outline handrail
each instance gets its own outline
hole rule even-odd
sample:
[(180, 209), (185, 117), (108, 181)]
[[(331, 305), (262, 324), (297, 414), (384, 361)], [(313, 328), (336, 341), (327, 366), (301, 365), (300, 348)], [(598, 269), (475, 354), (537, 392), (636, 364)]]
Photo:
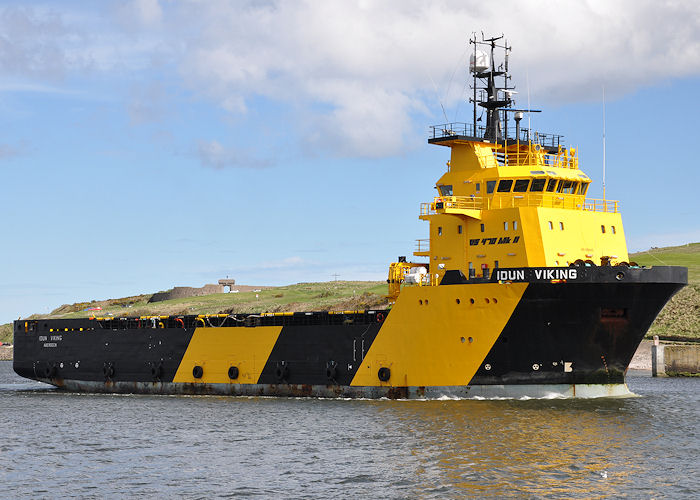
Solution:
[(415, 252), (429, 252), (430, 250), (430, 239), (428, 238), (426, 239), (416, 239), (416, 245)]
[(420, 215), (430, 215), (440, 213), (448, 213), (452, 210), (483, 210), (507, 208), (526, 207), (560, 208), (595, 212), (618, 213), (619, 207), (619, 202), (615, 200), (585, 199), (581, 196), (556, 193), (510, 193), (506, 195), (497, 194), (491, 197), (442, 196), (434, 198), (433, 202), (421, 203), (420, 210)]
[[(475, 125), (462, 122), (453, 122), (435, 125), (429, 127), (429, 139), (437, 139), (461, 136), (483, 139), (487, 139), (487, 128), (484, 126), (473, 127)], [(510, 129), (507, 139), (513, 141), (519, 141), (523, 143), (531, 142), (539, 144), (545, 147), (554, 148), (558, 148), (563, 142), (563, 136), (558, 134), (544, 133), (521, 127), (519, 136), (517, 136), (514, 129)], [(504, 140), (501, 137), (499, 141)]]

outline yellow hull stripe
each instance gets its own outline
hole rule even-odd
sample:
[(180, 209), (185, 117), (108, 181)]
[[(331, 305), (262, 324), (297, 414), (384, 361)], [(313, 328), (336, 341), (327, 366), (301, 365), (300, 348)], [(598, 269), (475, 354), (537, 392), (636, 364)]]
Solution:
[[(250, 327), (241, 327), (197, 328), (184, 355), (173, 380), (177, 383), (227, 383), (254, 384), (258, 382), (260, 375), (281, 332), (282, 326)], [(229, 380), (228, 371), (230, 366), (236, 366), (239, 370), (239, 377), (235, 380)], [(203, 370), (203, 376), (197, 380), (193, 375), (193, 366), (201, 366)]]
[[(467, 385), (471, 380), (506, 324), (526, 289), (527, 283), (500, 284), (496, 283), (426, 287), (405, 287), (370, 348), (352, 381), (351, 386), (444, 386)], [(391, 376), (388, 382), (381, 382), (378, 378), (378, 370), (382, 367), (390, 368)]]

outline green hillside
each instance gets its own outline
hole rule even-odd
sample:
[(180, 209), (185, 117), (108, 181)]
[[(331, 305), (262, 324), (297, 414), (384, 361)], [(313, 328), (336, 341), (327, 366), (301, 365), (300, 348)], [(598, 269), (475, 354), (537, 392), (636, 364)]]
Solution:
[[(144, 295), (61, 306), (47, 315), (34, 317), (67, 318), (98, 316), (126, 316), (237, 313), (367, 309), (386, 306), (386, 284), (382, 282), (363, 282), (339, 281), (320, 283), (305, 283), (246, 292), (218, 294), (148, 303), (149, 295)], [(689, 285), (679, 292), (664, 308), (652, 326), (647, 336), (658, 335), (663, 338), (700, 338), (700, 242), (676, 247), (657, 248), (629, 255), (631, 260), (648, 267), (659, 265), (677, 265), (689, 267)], [(0, 342), (12, 342), (12, 324), (0, 325)], [(85, 309), (100, 306), (100, 311), (85, 311)]]
[(700, 339), (700, 243), (691, 243), (686, 245), (674, 247), (656, 248), (630, 255), (630, 260), (644, 266), (673, 265), (688, 267), (689, 285), (672, 298), (658, 316), (647, 334), (648, 339), (657, 334), (663, 339), (688, 338)]
[[(29, 318), (72, 318), (96, 316), (115, 316), (177, 315), (196, 314), (237, 313), (342, 310), (359, 310), (384, 307), (388, 305), (384, 296), (387, 292), (387, 283), (372, 281), (333, 281), (335, 282), (305, 283), (279, 287), (267, 287), (258, 291), (216, 294), (148, 303), (151, 295), (142, 295), (102, 301), (84, 302), (61, 306), (47, 315), (34, 315)], [(12, 342), (12, 324), (0, 325), (0, 342)], [(86, 309), (100, 307), (100, 311), (86, 311)]]
[(656, 265), (674, 265), (688, 267), (689, 273), (689, 284), (700, 285), (700, 243), (691, 243), (686, 245), (674, 247), (656, 248), (641, 252), (630, 254), (630, 260), (642, 265), (649, 267)]

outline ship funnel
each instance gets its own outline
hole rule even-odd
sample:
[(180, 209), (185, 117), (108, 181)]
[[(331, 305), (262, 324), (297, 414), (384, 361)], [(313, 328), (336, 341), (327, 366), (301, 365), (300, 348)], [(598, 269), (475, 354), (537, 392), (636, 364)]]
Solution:
[(476, 50), (474, 54), (470, 55), (470, 61), (469, 65), (471, 73), (481, 73), (489, 70), (490, 66), (490, 58), (488, 54), (480, 50)]

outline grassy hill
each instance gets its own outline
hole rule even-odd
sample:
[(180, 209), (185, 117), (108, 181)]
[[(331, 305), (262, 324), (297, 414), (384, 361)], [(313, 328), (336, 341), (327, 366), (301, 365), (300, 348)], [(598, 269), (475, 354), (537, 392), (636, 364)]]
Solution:
[[(256, 292), (226, 293), (149, 303), (150, 295), (142, 295), (102, 301), (64, 305), (46, 315), (33, 317), (68, 318), (111, 315), (118, 316), (163, 315), (268, 312), (369, 309), (385, 306), (386, 283), (380, 282), (363, 282), (339, 281), (320, 283), (302, 283), (288, 286), (267, 288)], [(647, 336), (658, 335), (662, 338), (672, 339), (676, 337), (691, 338), (700, 338), (700, 243), (692, 243), (685, 246), (658, 248), (629, 255), (631, 260), (648, 267), (659, 265), (677, 265), (689, 267), (689, 285), (679, 292), (664, 308), (652, 326)], [(12, 324), (0, 325), (0, 341), (9, 343), (12, 339)], [(103, 308), (97, 312), (84, 310), (96, 306)]]
[(630, 260), (644, 266), (665, 265), (676, 265), (688, 267), (689, 285), (672, 298), (660, 313), (647, 334), (648, 339), (657, 334), (663, 339), (673, 339), (677, 337), (693, 338), (700, 339), (700, 243), (692, 243), (686, 245), (675, 247), (656, 248), (630, 255)]
[[(61, 306), (47, 315), (34, 315), (29, 318), (72, 318), (96, 316), (131, 316), (271, 312), (306, 311), (324, 311), (360, 310), (383, 307), (387, 305), (385, 297), (387, 286), (385, 282), (365, 281), (339, 281), (335, 282), (305, 283), (279, 287), (267, 287), (258, 291), (216, 294), (149, 303), (150, 295), (142, 295), (102, 301), (84, 302)], [(0, 325), (0, 342), (12, 342), (12, 324)], [(100, 311), (88, 311), (84, 309), (102, 307)]]

